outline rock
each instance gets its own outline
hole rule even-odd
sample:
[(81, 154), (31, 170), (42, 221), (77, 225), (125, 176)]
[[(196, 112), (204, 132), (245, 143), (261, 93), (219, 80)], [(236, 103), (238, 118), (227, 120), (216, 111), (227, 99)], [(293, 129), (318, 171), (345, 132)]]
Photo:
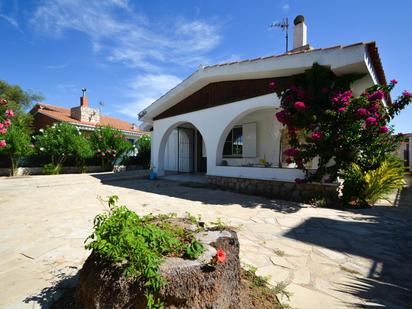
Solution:
[[(197, 260), (191, 261), (180, 258), (166, 258), (160, 269), (160, 273), (167, 283), (161, 287), (157, 295), (164, 303), (166, 308), (185, 308), (189, 309), (212, 308), (227, 309), (248, 308), (246, 299), (242, 305), (241, 284), (241, 277), (239, 255), (239, 242), (235, 232), (223, 231), (218, 233), (214, 232), (210, 235), (199, 235), (198, 239), (203, 239), (206, 250), (202, 257)], [(144, 294), (145, 289), (142, 280), (126, 278), (123, 274), (121, 265), (105, 262), (93, 252), (86, 261), (80, 273), (79, 283), (75, 292), (75, 308), (89, 309), (88, 308), (146, 308), (146, 298)], [(207, 259), (214, 256), (212, 254), (216, 248), (221, 248), (225, 251), (227, 258), (226, 263), (215, 265), (207, 264)], [(213, 241), (213, 247), (209, 247), (209, 241)]]

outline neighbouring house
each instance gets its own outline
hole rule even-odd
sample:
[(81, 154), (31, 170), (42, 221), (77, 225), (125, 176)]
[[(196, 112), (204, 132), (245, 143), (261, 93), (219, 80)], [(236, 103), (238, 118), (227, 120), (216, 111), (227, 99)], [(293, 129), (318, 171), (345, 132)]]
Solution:
[[(281, 123), (276, 120), (275, 113), (280, 109), (280, 99), (268, 86), (270, 81), (301, 73), (310, 68), (314, 63), (329, 66), (335, 74), (364, 73), (364, 77), (353, 83), (352, 91), (358, 96), (366, 88), (375, 84), (386, 84), (386, 79), (375, 42), (363, 42), (345, 46), (335, 46), (327, 48), (313, 48), (307, 42), (307, 29), (303, 16), (298, 16), (294, 22), (294, 49), (283, 54), (253, 59), (199, 67), (195, 72), (138, 114), (142, 123), (141, 127), (146, 130), (152, 130), (152, 164), (160, 177), (170, 172), (205, 172), (210, 182), (236, 188), (253, 184), (252, 189), (271, 185), (267, 181), (293, 182), (295, 178), (303, 178), (303, 172), (286, 162), (286, 158), (282, 154), (285, 146), (284, 131)], [(259, 191), (272, 189), (264, 188)]]
[(412, 133), (406, 133), (408, 134), (404, 134), (406, 141), (402, 142), (399, 148), (395, 153), (396, 156), (400, 158), (405, 162), (405, 166), (408, 167), (409, 171), (412, 172)]
[(86, 134), (94, 130), (99, 126), (108, 126), (120, 130), (130, 142), (135, 143), (141, 136), (149, 133), (141, 130), (134, 124), (115, 118), (102, 115), (99, 110), (89, 106), (88, 99), (84, 93), (80, 100), (80, 105), (71, 108), (67, 108), (43, 103), (38, 103), (32, 108), (30, 112), (33, 116), (34, 120), (33, 124), (36, 131), (51, 125), (57, 122), (64, 122), (69, 123), (77, 127), (82, 132)]

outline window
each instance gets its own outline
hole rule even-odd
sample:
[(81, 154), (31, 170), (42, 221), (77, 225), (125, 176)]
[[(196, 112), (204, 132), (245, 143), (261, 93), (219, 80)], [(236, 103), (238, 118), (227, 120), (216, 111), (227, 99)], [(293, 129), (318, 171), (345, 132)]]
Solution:
[(243, 131), (241, 126), (237, 127), (234, 127), (229, 133), (224, 143), (223, 156), (242, 157), (243, 149)]

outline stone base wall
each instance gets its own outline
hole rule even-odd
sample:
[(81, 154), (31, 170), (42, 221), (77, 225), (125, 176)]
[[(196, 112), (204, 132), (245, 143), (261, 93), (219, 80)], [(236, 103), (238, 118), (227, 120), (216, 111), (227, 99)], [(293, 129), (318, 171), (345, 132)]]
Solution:
[[(17, 176), (32, 175), (43, 175), (43, 167), (19, 167), (17, 170)], [(113, 171), (114, 172), (120, 172), (134, 170), (132, 171), (137, 171), (142, 170), (142, 177), (148, 175), (148, 171), (140, 166), (135, 165), (127, 166), (119, 165), (115, 165)], [(82, 173), (79, 167), (73, 166), (69, 166), (67, 167), (63, 167), (62, 174)], [(100, 166), (87, 166), (84, 173), (96, 173), (106, 171)], [(0, 168), (0, 176), (10, 176), (10, 168)]]
[(243, 178), (216, 176), (207, 175), (209, 185), (223, 189), (248, 194), (266, 196), (264, 197), (303, 202), (310, 202), (316, 199), (322, 198), (329, 204), (337, 205), (339, 202), (337, 189), (337, 185), (331, 184), (310, 183), (298, 184), (291, 182), (287, 182), (271, 180), (263, 180)]

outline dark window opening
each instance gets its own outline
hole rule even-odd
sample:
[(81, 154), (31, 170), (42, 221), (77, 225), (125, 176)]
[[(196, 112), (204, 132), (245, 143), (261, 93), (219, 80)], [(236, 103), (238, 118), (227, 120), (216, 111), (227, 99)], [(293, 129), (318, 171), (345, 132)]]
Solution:
[(243, 131), (241, 126), (237, 127), (234, 127), (229, 133), (225, 141), (223, 149), (223, 156), (228, 157), (242, 157), (243, 151)]

